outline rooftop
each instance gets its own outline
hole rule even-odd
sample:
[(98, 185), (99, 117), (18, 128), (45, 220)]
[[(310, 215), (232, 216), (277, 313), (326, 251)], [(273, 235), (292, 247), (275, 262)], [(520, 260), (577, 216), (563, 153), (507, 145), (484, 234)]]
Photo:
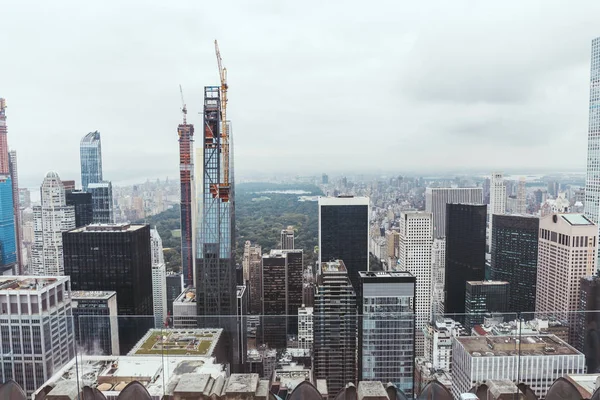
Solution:
[(168, 355), (170, 358), (172, 355), (189, 356), (212, 356), (216, 346), (220, 339), (223, 329), (217, 328), (207, 328), (203, 329), (151, 329), (146, 334), (134, 347), (128, 354), (129, 356), (150, 355)]
[(460, 336), (455, 338), (465, 349), (469, 353), (475, 357), (508, 356), (534, 356), (575, 355), (582, 354), (576, 350), (565, 342), (554, 335), (524, 335), (519, 338), (512, 336)]
[(335, 206), (356, 205), (360, 205), (369, 206), (369, 197), (341, 196), (336, 197), (318, 197), (318, 202), (319, 206)]
[(495, 285), (509, 285), (509, 282), (503, 281), (496, 281), (490, 280), (487, 280), (483, 281), (468, 281), (466, 282), (472, 286), (476, 286)]
[(324, 262), (321, 264), (322, 272), (347, 272), (344, 262), (341, 260), (337, 260), (329, 262)]
[(369, 278), (402, 277), (414, 277), (411, 273), (407, 271), (358, 271), (360, 278)]
[(52, 277), (48, 276), (10, 276), (4, 275), (0, 277), (0, 291), (7, 290), (40, 290), (47, 286), (57, 283), (62, 283), (67, 281), (70, 277), (62, 276), (56, 276)]
[(135, 231), (147, 226), (146, 224), (139, 224), (119, 223), (116, 224), (92, 224), (85, 226), (80, 227), (66, 231), (69, 233), (93, 232), (97, 232), (101, 231), (106, 232), (112, 232)]
[(72, 300), (85, 299), (92, 299), (107, 300), (111, 298), (112, 296), (116, 295), (116, 291), (72, 291), (71, 296)]
[(191, 287), (190, 288), (186, 288), (181, 294), (180, 293), (174, 301), (174, 303), (196, 303), (196, 292), (195, 288)]
[(587, 217), (582, 214), (562, 214), (559, 216), (571, 225), (594, 225), (594, 223), (587, 218)]

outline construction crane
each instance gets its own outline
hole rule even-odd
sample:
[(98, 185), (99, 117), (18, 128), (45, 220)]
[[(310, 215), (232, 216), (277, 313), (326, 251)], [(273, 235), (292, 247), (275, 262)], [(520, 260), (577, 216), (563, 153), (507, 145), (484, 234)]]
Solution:
[(179, 86), (181, 98), (182, 108), (181, 110), (183, 115), (183, 124), (186, 125), (187, 123), (186, 118), (187, 114), (187, 110), (186, 105), (184, 101), (183, 90), (182, 92), (182, 87), (180, 84)]
[(215, 40), (215, 49), (221, 84), (220, 90), (221, 106), (221, 153), (223, 161), (223, 183), (211, 186), (211, 192), (214, 198), (219, 197), (224, 203), (229, 201), (230, 184), (229, 179), (230, 158), (229, 153), (229, 136), (226, 111), (227, 105), (227, 92), (228, 88), (227, 79), (227, 70), (223, 66), (219, 48), (217, 40)]

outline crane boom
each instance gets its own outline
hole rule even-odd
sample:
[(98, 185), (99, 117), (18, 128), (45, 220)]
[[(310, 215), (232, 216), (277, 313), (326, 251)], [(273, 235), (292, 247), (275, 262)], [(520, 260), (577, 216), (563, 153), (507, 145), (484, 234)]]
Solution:
[(224, 68), (217, 40), (215, 40), (215, 50), (218, 66), (221, 85), (221, 139), (223, 163), (224, 170), (223, 179), (224, 186), (229, 190), (229, 136), (226, 111), (227, 107), (227, 92), (228, 88), (227, 79), (227, 70)]
[(186, 119), (187, 113), (187, 108), (184, 99), (181, 83), (179, 86), (181, 98), (182, 107), (183, 119), (183, 124), (186, 125), (187, 123)]

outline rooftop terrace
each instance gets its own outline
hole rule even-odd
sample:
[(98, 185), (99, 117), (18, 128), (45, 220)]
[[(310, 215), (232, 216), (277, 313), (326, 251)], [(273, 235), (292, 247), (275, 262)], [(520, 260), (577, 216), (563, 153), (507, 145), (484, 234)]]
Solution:
[(130, 356), (139, 355), (168, 355), (169, 357), (174, 355), (189, 356), (212, 356), (216, 346), (222, 334), (223, 329), (213, 328), (205, 329), (151, 329), (146, 334), (129, 353)]
[(504, 356), (529, 356), (576, 355), (580, 353), (561, 339), (554, 335), (529, 335), (518, 338), (511, 336), (468, 336), (456, 337), (456, 339), (472, 356), (477, 357)]

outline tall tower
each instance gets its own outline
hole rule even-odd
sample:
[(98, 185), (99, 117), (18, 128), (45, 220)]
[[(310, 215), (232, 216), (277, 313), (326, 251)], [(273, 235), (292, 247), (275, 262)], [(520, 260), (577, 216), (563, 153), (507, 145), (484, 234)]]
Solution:
[[(18, 189), (15, 197), (15, 183), (12, 179), (11, 168), (7, 140), (6, 109), (6, 104), (5, 99), (0, 98), (0, 249), (0, 270), (4, 271), (12, 268), (19, 263), (20, 255), (20, 247), (16, 246), (19, 241), (18, 229), (21, 225), (17, 225), (19, 212), (18, 203)], [(14, 166), (15, 178), (16, 176), (16, 162)]]
[(281, 249), (284, 250), (293, 250), (294, 248), (294, 239), (295, 235), (294, 228), (293, 226), (289, 226), (285, 229), (282, 229), (281, 234)]
[(592, 41), (590, 83), (589, 111), (588, 144), (587, 170), (584, 209), (585, 215), (595, 224), (599, 224), (600, 204), (600, 36)]
[(65, 190), (59, 175), (55, 172), (48, 172), (41, 186), (41, 206), (33, 207), (34, 219), (34, 241), (32, 249), (31, 272), (35, 275), (64, 275), (63, 246), (62, 232), (75, 228), (75, 215), (74, 206), (66, 206)]
[(9, 165), (9, 159), (7, 137), (6, 112), (6, 102), (4, 98), (0, 98), (0, 175), (8, 175), (10, 170)]
[(433, 231), (434, 238), (441, 238), (446, 237), (446, 205), (461, 203), (471, 204), (475, 203), (480, 204), (483, 202), (483, 188), (431, 188), (427, 187), (425, 195), (426, 203), (426, 211), (432, 213), (433, 217)]
[(16, 244), (17, 271), (19, 274), (23, 274), (23, 266), (21, 250), (22, 246), (22, 236), (21, 215), (19, 199), (18, 169), (17, 166), (17, 154), (15, 150), (11, 150), (9, 153), (9, 167), (12, 184), (12, 190), (13, 208)]
[(195, 191), (194, 186), (194, 156), (193, 152), (194, 140), (193, 141), (194, 127), (192, 124), (188, 124), (186, 118), (187, 110), (185, 104), (182, 109), (183, 113), (183, 123), (178, 125), (180, 165), (180, 194), (181, 198), (180, 203), (181, 212), (180, 216), (181, 226), (181, 249), (182, 271), (185, 286), (193, 285), (194, 277), (193, 233), (194, 225), (193, 217), (195, 213), (194, 212)]
[(100, 132), (96, 131), (89, 133), (82, 138), (80, 144), (81, 179), (82, 189), (87, 192), (89, 183), (98, 183), (103, 180), (102, 173), (102, 165), (101, 142)]
[(197, 227), (196, 270), (197, 313), (200, 327), (224, 328), (229, 346), (229, 355), (234, 366), (239, 363), (241, 355), (234, 352), (232, 340), (235, 336), (236, 294), (236, 287), (234, 257), (234, 211), (233, 174), (228, 188), (223, 185), (225, 174), (225, 165), (224, 154), (232, 154), (224, 151), (221, 131), (224, 123), (221, 119), (221, 105), (220, 86), (209, 86), (204, 88), (203, 159), (202, 193), (198, 195), (199, 215)]
[(400, 270), (410, 272), (416, 280), (416, 296), (415, 300), (416, 318), (416, 338), (415, 349), (417, 358), (424, 355), (424, 342), (423, 329), (427, 323), (431, 321), (432, 281), (432, 258), (433, 226), (432, 214), (428, 212), (410, 211), (403, 211), (400, 216), (400, 232), (398, 266)]

